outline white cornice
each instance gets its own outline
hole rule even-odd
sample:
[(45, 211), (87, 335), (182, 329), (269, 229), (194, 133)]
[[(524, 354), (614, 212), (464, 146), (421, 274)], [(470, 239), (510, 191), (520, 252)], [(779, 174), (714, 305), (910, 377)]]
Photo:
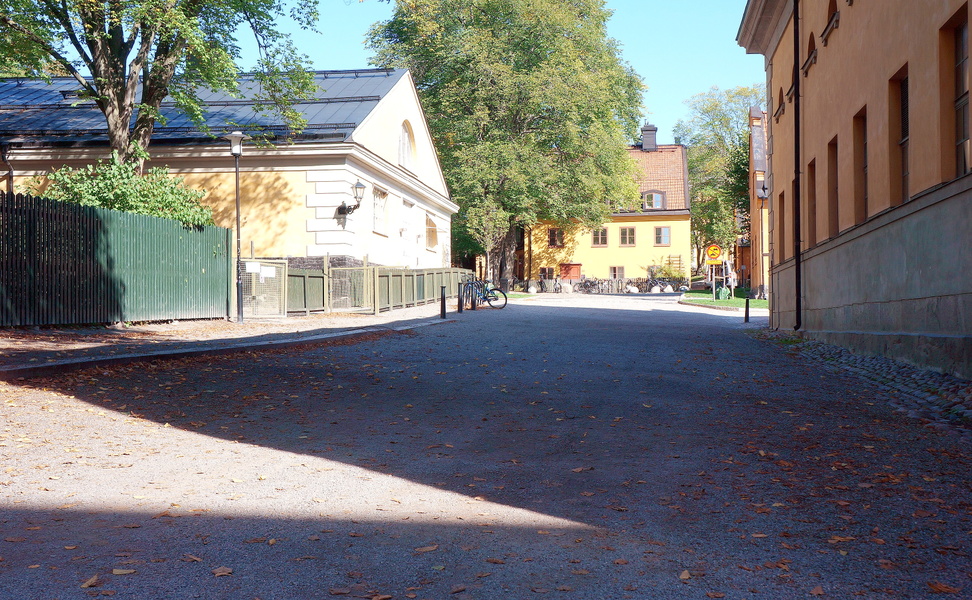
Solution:
[(792, 3), (785, 0), (748, 0), (743, 17), (737, 35), (737, 43), (749, 53), (766, 55), (773, 52), (773, 41), (777, 38), (776, 33), (781, 23), (788, 21), (792, 12)]
[[(391, 164), (367, 149), (355, 143), (302, 143), (268, 148), (246, 147), (240, 162), (242, 170), (247, 172), (300, 171), (312, 170), (316, 167), (345, 164), (395, 183), (405, 192), (422, 199), (441, 210), (450, 214), (458, 213), (459, 207), (447, 197), (399, 166)], [(228, 144), (221, 141), (213, 144), (182, 146), (152, 145), (149, 150), (152, 156), (149, 166), (177, 163), (172, 169), (174, 174), (227, 172), (234, 167)], [(61, 148), (40, 147), (12, 148), (10, 159), (16, 175), (40, 175), (62, 165), (76, 166), (107, 158), (109, 151), (102, 147)], [(192, 166), (187, 167), (177, 164), (191, 162)]]

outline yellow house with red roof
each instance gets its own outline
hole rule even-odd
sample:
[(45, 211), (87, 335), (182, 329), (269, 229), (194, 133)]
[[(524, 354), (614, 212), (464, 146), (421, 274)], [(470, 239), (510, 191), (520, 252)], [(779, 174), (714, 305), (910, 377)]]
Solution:
[(590, 230), (578, 227), (571, 231), (546, 222), (538, 223), (527, 232), (524, 259), (528, 279), (557, 279), (575, 281), (586, 278), (609, 279), (632, 279), (648, 277), (649, 271), (666, 267), (681, 272), (686, 279), (690, 274), (691, 246), (690, 203), (686, 148), (679, 144), (659, 145), (656, 140), (657, 128), (647, 123), (642, 129), (642, 143), (628, 147), (629, 155), (636, 165), (640, 204), (617, 210), (602, 227)]

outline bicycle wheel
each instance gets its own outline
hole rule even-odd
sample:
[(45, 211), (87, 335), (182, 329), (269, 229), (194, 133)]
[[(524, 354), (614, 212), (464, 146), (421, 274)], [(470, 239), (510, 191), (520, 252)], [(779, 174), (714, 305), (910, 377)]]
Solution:
[(500, 309), (505, 307), (507, 303), (507, 296), (501, 289), (491, 289), (486, 292), (485, 297), (486, 301), (491, 307)]

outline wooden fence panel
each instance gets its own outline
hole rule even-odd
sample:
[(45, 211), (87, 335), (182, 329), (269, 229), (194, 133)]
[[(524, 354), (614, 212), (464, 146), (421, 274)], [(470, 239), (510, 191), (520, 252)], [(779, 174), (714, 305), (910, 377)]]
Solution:
[(228, 316), (231, 269), (230, 230), (216, 227), (187, 227), (175, 221), (54, 201), (47, 199), (0, 193), (0, 326), (57, 325), (200, 318), (220, 318)]

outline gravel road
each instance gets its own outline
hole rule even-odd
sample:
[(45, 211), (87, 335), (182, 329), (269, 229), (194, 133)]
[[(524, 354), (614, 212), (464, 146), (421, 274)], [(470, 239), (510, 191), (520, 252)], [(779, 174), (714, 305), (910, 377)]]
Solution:
[(480, 310), (405, 332), (379, 332), (353, 342), (104, 368), (0, 386), (0, 599), (122, 598), (289, 599), (335, 598), (520, 600), (525, 598), (612, 599), (972, 598), (972, 466), (969, 442), (949, 426), (932, 429), (894, 408), (900, 394), (808, 358), (733, 313), (716, 313), (650, 298), (571, 295), (513, 302), (504, 310)]

